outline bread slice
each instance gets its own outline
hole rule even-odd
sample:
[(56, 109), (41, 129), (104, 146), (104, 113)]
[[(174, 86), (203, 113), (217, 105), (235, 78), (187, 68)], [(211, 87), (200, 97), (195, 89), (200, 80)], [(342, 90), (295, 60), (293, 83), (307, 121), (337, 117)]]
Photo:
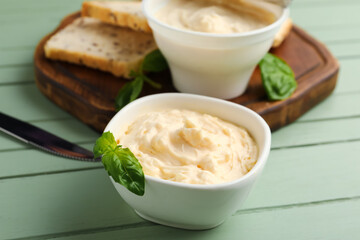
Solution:
[(45, 45), (45, 53), (46, 57), (55, 60), (61, 60), (73, 63), (79, 64), (109, 72), (117, 76), (129, 77), (130, 70), (137, 71), (146, 55), (157, 48), (156, 44), (152, 35), (147, 33), (134, 31), (132, 29), (113, 26), (102, 22), (100, 20), (86, 17), (81, 17), (51, 37)]
[(291, 18), (288, 18), (282, 25), (280, 29), (275, 36), (272, 46), (274, 48), (279, 47), (290, 32), (292, 28), (292, 22)]
[(151, 32), (151, 29), (148, 24), (145, 16), (142, 11), (141, 6), (141, 2), (127, 1), (87, 1), (82, 3), (82, 16), (85, 16), (95, 18), (107, 23), (124, 27), (128, 27), (138, 31)]

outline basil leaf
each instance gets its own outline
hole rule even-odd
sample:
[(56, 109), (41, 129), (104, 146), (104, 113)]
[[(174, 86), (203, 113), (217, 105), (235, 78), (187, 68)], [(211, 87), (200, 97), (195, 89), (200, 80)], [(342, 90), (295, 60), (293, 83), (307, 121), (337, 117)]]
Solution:
[(295, 76), (290, 66), (283, 60), (268, 52), (264, 57), (259, 63), (263, 85), (267, 94), (268, 98), (271, 100), (282, 100), (290, 97), (297, 87), (297, 83), (295, 79)]
[(115, 109), (118, 111), (126, 105), (136, 99), (140, 94), (142, 90), (144, 81), (145, 81), (153, 87), (159, 89), (162, 87), (161, 84), (155, 82), (146, 76), (142, 71), (153, 72), (159, 72), (164, 70), (168, 68), (168, 65), (165, 59), (159, 50), (155, 50), (145, 56), (143, 63), (141, 64), (139, 72), (130, 71), (130, 77), (134, 77), (134, 80), (125, 84), (119, 91), (117, 96), (115, 100)]
[(126, 105), (131, 102), (135, 100), (140, 94), (142, 90), (143, 86), (144, 78), (140, 75), (139, 75), (132, 81), (125, 84), (120, 90), (115, 100), (115, 107), (117, 111), (118, 111)]
[(160, 50), (157, 49), (146, 55), (142, 64), (142, 70), (148, 72), (160, 72), (166, 70), (168, 67), (167, 61), (160, 51)]
[(114, 137), (112, 133), (108, 132), (104, 132), (101, 137), (97, 139), (95, 145), (93, 149), (94, 155), (95, 158), (99, 157), (109, 151), (116, 148), (117, 146), (117, 144)]
[(143, 78), (145, 82), (149, 84), (151, 86), (156, 89), (161, 89), (162, 87), (162, 85), (161, 84), (154, 81), (145, 75), (142, 75)]
[(105, 168), (108, 173), (114, 180), (116, 182), (122, 185), (132, 192), (140, 196), (144, 195), (145, 189), (145, 179), (142, 167), (138, 160), (132, 152), (127, 148), (121, 148), (121, 146), (117, 146), (114, 136), (109, 132), (105, 132), (96, 142), (94, 149), (94, 154), (99, 148), (102, 153), (102, 162)]
[(130, 102), (134, 101), (140, 94), (142, 90), (143, 86), (143, 84), (144, 80), (142, 76), (138, 76), (140, 77), (134, 78), (136, 79), (132, 81), (132, 89), (133, 87), (130, 97)]
[(103, 156), (102, 161), (108, 173), (114, 180), (114, 181), (119, 183), (124, 186), (129, 190), (134, 193), (141, 196), (144, 195), (145, 180), (141, 165), (131, 151), (127, 148), (123, 149), (118, 147), (113, 151), (109, 152)]
[(135, 79), (137, 77), (141, 75), (141, 74), (136, 72), (133, 70), (131, 70), (129, 76)]

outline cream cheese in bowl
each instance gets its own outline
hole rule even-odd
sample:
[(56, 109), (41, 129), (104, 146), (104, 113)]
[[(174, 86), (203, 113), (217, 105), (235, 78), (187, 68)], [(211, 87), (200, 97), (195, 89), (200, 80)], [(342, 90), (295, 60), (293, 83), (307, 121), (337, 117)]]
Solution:
[[(131, 149), (142, 164), (145, 174), (145, 192), (143, 196), (136, 195), (110, 177), (115, 188), (126, 202), (143, 218), (158, 223), (179, 228), (192, 229), (208, 229), (217, 226), (239, 209), (247, 197), (255, 181), (260, 175), (266, 163), (270, 149), (271, 135), (269, 127), (261, 117), (250, 109), (228, 101), (198, 95), (178, 93), (165, 93), (152, 95), (135, 100), (119, 111), (108, 124), (104, 132), (110, 131), (118, 142)], [(234, 162), (230, 159), (236, 159), (232, 154), (242, 156), (244, 161)], [(198, 149), (203, 150), (208, 149), (206, 153), (195, 153)], [(147, 154), (149, 159), (144, 161), (140, 158)], [(230, 173), (232, 166), (237, 173)], [(237, 149), (230, 149), (233, 144)], [(206, 175), (215, 175), (210, 178)], [(231, 160), (227, 165), (226, 160)], [(188, 171), (190, 168), (196, 171)], [(141, 149), (138, 153), (136, 148)], [(127, 132), (130, 139), (126, 137)]]
[(233, 8), (227, 5), (221, 4), (215, 4), (210, 1), (200, 1), (178, 0), (170, 0), (165, 6), (161, 8), (155, 13), (155, 17), (160, 21), (177, 28), (181, 29), (201, 32), (225, 34), (228, 33), (237, 33), (246, 32), (262, 28), (274, 22), (275, 16), (269, 12), (259, 8), (251, 7), (251, 5), (239, 4), (238, 8)]
[(118, 142), (123, 146), (129, 148), (134, 154), (140, 162), (146, 175), (166, 180), (184, 183), (197, 184), (217, 184), (235, 180), (243, 176), (250, 171), (257, 161), (258, 150), (257, 145), (247, 130), (244, 128), (210, 115), (188, 110), (172, 109), (146, 113), (140, 116), (119, 134)]
[(186, 93), (191, 93), (226, 99), (234, 98), (244, 93), (254, 69), (270, 48), (281, 25), (287, 18), (289, 13), (288, 9), (283, 9), (277, 6), (249, 0), (143, 0), (142, 4), (144, 13), (153, 32), (154, 37), (159, 48), (169, 63), (173, 84), (178, 91)]

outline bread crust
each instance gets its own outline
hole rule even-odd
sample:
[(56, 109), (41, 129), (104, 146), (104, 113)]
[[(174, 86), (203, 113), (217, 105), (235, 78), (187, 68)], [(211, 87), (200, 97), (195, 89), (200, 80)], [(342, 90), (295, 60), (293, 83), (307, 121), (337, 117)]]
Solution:
[(129, 78), (131, 71), (138, 71), (146, 55), (157, 48), (155, 41), (151, 34), (134, 31), (131, 29), (114, 26), (104, 23), (97, 19), (82, 17), (73, 22), (63, 29), (54, 34), (45, 44), (44, 49), (46, 57), (53, 60), (59, 60), (81, 65), (111, 73), (115, 76)]
[(130, 74), (131, 70), (136, 71), (140, 66), (143, 60), (143, 58), (133, 62), (120, 62), (98, 57), (84, 53), (80, 52), (66, 51), (68, 50), (62, 49), (50, 48), (45, 45), (45, 54), (47, 58), (54, 60), (59, 60), (80, 65), (83, 65), (91, 68), (98, 69), (104, 71), (109, 72), (118, 77), (130, 78)]
[[(153, 32), (152, 31), (145, 17), (138, 14), (131, 13), (123, 11), (118, 11), (116, 10), (101, 4), (107, 2), (89, 1), (87, 2), (83, 2), (81, 12), (83, 17), (84, 16), (96, 18), (102, 21), (110, 24), (124, 27), (128, 27), (137, 31), (141, 31), (149, 33)], [(141, 2), (130, 2), (132, 4), (139, 4), (139, 10), (141, 13)], [(129, 4), (129, 2), (121, 2), (117, 2), (117, 4)]]
[(274, 48), (279, 47), (288, 35), (290, 32), (292, 28), (292, 19), (290, 18), (288, 18), (283, 24), (280, 29), (275, 36), (272, 46)]

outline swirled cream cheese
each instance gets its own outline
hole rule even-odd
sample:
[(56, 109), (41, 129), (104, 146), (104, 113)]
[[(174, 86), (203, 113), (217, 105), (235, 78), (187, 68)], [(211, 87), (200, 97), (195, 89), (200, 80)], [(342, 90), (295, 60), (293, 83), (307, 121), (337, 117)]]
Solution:
[(221, 1), (199, 0), (169, 0), (165, 6), (161, 8), (155, 13), (155, 17), (160, 21), (177, 28), (201, 32), (212, 33), (218, 33), (222, 34), (227, 33), (237, 33), (246, 32), (265, 27), (270, 24), (275, 20), (273, 15), (264, 10), (245, 3), (239, 0), (237, 5), (221, 4)]
[(140, 116), (120, 133), (118, 140), (120, 144), (130, 149), (139, 160), (146, 175), (171, 181), (194, 184), (216, 184), (231, 181), (241, 177), (250, 171), (257, 161), (258, 151), (257, 145), (251, 136), (245, 129), (210, 115), (187, 110), (172, 109), (156, 112), (151, 112)]

